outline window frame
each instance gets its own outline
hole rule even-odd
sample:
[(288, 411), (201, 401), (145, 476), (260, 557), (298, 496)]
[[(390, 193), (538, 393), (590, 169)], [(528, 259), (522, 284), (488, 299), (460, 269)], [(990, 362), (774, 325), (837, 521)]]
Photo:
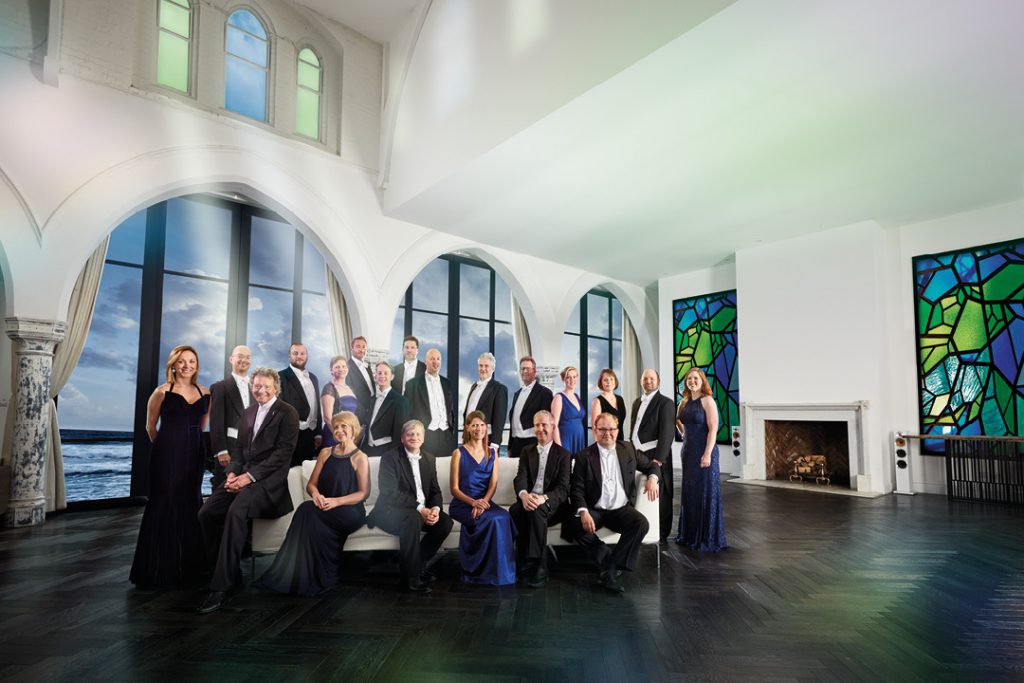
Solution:
[[(224, 86), (222, 110), (239, 117), (246, 121), (255, 122), (273, 127), (274, 79), (275, 35), (270, 28), (270, 22), (254, 7), (250, 5), (240, 5), (225, 14), (222, 47), (224, 70)], [(264, 119), (259, 119), (229, 107), (227, 102), (228, 76), (228, 67), (229, 59), (234, 59), (257, 68), (263, 69), (265, 73), (264, 110)], [(231, 53), (228, 48), (228, 34), (232, 29), (237, 30), (265, 41), (266, 45), (266, 66), (263, 67), (241, 56)], [(259, 23), (266, 35), (262, 38), (244, 29), (230, 24), (231, 17), (242, 11), (250, 13)]]
[[(323, 143), (324, 85), (325, 81), (323, 56), (311, 44), (306, 44), (296, 50), (295, 83), (296, 90), (295, 103), (295, 128), (294, 133), (303, 139)], [(301, 89), (313, 93), (317, 96), (316, 117), (316, 136), (310, 136), (298, 130), (299, 100), (298, 96)], [(300, 82), (299, 71), (303, 63), (310, 64), (302, 59), (302, 53), (308, 50), (317, 59), (318, 89), (314, 91), (305, 86)]]
[[(178, 96), (186, 96), (193, 99), (195, 95), (196, 70), (195, 59), (198, 41), (194, 40), (198, 24), (197, 4), (191, 0), (156, 0), (156, 9), (154, 21), (156, 27), (152, 81), (155, 86)], [(174, 86), (160, 82), (160, 37), (165, 32), (185, 40), (187, 44), (186, 90), (182, 91)], [(164, 1), (174, 4), (187, 10), (189, 17), (189, 36), (185, 37), (161, 26), (161, 13)], [(181, 5), (182, 1), (188, 5), (187, 9)]]

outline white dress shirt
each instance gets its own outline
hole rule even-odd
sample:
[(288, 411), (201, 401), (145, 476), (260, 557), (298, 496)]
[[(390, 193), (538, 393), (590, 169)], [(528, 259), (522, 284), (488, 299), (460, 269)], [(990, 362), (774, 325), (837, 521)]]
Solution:
[(480, 399), (490, 380), (490, 377), (486, 380), (478, 380), (467, 401), (466, 412), (467, 415), (476, 410)]
[(621, 470), (616, 450), (608, 450), (598, 445), (600, 460), (602, 483), (601, 494), (594, 507), (603, 510), (614, 510), (625, 506), (628, 502), (623, 486)]
[(248, 377), (239, 375), (232, 373), (234, 379), (239, 391), (243, 405), (243, 409), (247, 409), (249, 407), (251, 399), (251, 391)]
[(252, 439), (254, 439), (258, 434), (269, 411), (278, 398), (275, 396), (263, 404), (258, 407), (253, 430)]
[(404, 395), (406, 385), (410, 380), (414, 378), (418, 362), (419, 361), (415, 359), (411, 361), (404, 361), (402, 394)]
[(544, 476), (546, 469), (547, 461), (552, 441), (542, 446), (538, 445), (538, 473), (535, 483), (531, 492), (537, 494), (543, 495), (544, 491)]
[(646, 442), (640, 442), (638, 431), (644, 416), (657, 391), (645, 395), (641, 398), (635, 422), (633, 426), (631, 441), (637, 451), (645, 452), (657, 447), (657, 439)]
[(526, 428), (522, 427), (522, 413), (526, 402), (531, 392), (536, 384), (536, 379), (530, 384), (524, 387), (520, 390), (518, 398), (513, 409), (510, 435), (514, 438), (529, 438), (535, 436), (535, 432), (533, 427)]
[(430, 424), (428, 426), (428, 430), (445, 430), (449, 429), (445, 398), (439, 375), (433, 375), (426, 373), (425, 378), (429, 399), (431, 414)]
[(406, 450), (405, 452), (411, 466), (415, 483), (417, 503), (417, 511), (422, 510), (425, 506), (425, 496), (423, 488), (420, 470), (420, 462), (423, 455), (417, 454), (413, 454)]
[(372, 447), (388, 444), (392, 442), (392, 436), (389, 434), (378, 438), (374, 438), (373, 433), (373, 424), (377, 416), (384, 401), (391, 389), (388, 386), (383, 392), (378, 394), (375, 400), (374, 405), (368, 425), (369, 435), (368, 444)]
[(376, 394), (376, 385), (371, 377), (366, 363), (353, 357), (349, 361), (350, 367), (353, 363), (360, 373), (369, 388), (371, 398)]
[(306, 420), (300, 421), (299, 426), (299, 430), (314, 430), (318, 422), (319, 406), (315, 390), (307, 370), (301, 370), (293, 365), (289, 366), (295, 374), (302, 387), (310, 409), (308, 416)]

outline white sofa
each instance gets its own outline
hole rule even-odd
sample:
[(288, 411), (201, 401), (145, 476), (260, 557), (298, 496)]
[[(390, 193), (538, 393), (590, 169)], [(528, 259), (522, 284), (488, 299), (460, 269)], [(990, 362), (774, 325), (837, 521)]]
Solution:
[[(259, 519), (253, 520), (252, 547), (254, 554), (265, 554), (276, 553), (282, 543), (292, 518), (293, 511), (279, 518), (270, 520)], [(398, 549), (398, 538), (379, 529), (364, 526), (349, 537), (343, 549), (353, 551)], [(507, 508), (517, 500), (512, 484), (520, 461), (512, 458), (502, 458), (498, 460), (499, 472), (499, 483), (492, 501)], [(645, 544), (658, 543), (658, 501), (648, 501), (642, 490), (647, 476), (637, 472), (638, 494), (635, 508), (647, 517), (650, 527), (644, 539)], [(289, 473), (288, 484), (293, 504), (296, 508), (304, 501), (311, 499), (306, 490), (307, 481), (315, 464), (315, 460), (308, 460), (301, 466), (292, 467)], [(446, 511), (451, 500), (450, 457), (436, 458), (438, 479)], [(369, 458), (371, 489), (365, 504), (368, 512), (372, 509), (379, 492), (377, 484), (380, 458)], [(560, 524), (548, 529), (548, 544), (553, 546), (569, 544), (560, 536)], [(450, 534), (443, 547), (449, 549), (458, 548), (460, 524), (456, 521)], [(619, 535), (606, 529), (600, 529), (598, 535), (607, 543), (616, 543)]]

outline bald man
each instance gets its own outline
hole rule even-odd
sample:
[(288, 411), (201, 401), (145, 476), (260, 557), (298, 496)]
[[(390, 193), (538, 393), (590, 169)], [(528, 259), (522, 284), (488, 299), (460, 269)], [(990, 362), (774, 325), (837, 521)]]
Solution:
[(209, 416), (211, 451), (214, 455), (211, 483), (211, 489), (216, 489), (226, 478), (224, 468), (230, 461), (230, 451), (237, 439), (239, 419), (253, 401), (248, 373), (251, 363), (251, 351), (247, 346), (239, 345), (233, 349), (228, 359), (232, 369), (223, 379), (213, 383), (210, 387), (210, 412)]
[(439, 373), (442, 361), (440, 350), (431, 347), (425, 355), (426, 373), (407, 382), (405, 397), (409, 403), (411, 417), (422, 422), (426, 429), (423, 447), (425, 451), (437, 457), (451, 456), (456, 444), (456, 417), (454, 396), (450, 381)]

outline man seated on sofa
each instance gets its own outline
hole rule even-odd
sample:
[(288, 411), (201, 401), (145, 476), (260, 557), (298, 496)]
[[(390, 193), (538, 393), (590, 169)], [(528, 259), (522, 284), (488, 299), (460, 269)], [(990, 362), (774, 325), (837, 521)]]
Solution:
[(378, 481), (379, 491), (378, 499), (367, 519), (367, 525), (372, 528), (376, 527), (399, 537), (399, 557), (403, 586), (410, 592), (429, 593), (430, 589), (424, 581), (423, 567), (434, 556), (451, 531), (454, 522), (442, 509), (443, 501), (437, 475), (434, 455), (421, 451), (425, 431), (423, 423), (414, 419), (403, 424), (401, 439), (402, 445), (385, 453), (381, 458)]
[[(617, 417), (611, 413), (601, 413), (595, 420), (596, 442), (576, 454), (570, 485), (571, 507), (576, 513), (568, 515), (562, 526), (562, 538), (577, 542), (600, 566), (600, 584), (610, 592), (621, 593), (625, 590), (617, 578), (618, 568), (634, 570), (642, 541), (650, 527), (647, 518), (634, 507), (636, 499), (636, 474), (638, 470), (648, 475), (645, 491), (650, 500), (657, 500), (659, 466), (646, 455), (636, 452), (631, 443), (617, 441), (619, 427)], [(613, 551), (595, 533), (604, 526), (621, 535)]]

